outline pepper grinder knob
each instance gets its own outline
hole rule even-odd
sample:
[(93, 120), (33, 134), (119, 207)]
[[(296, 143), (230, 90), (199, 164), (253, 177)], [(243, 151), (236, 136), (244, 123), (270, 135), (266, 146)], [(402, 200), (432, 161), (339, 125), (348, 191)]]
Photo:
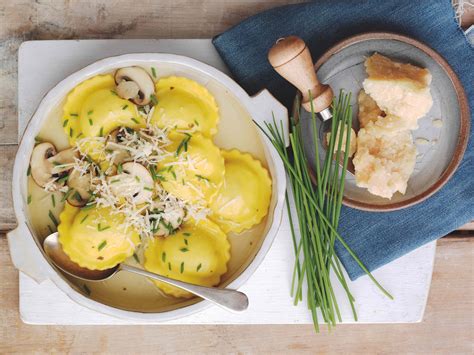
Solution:
[(268, 53), (268, 59), (274, 69), (284, 78), (296, 87), (302, 94), (302, 106), (306, 111), (311, 112), (311, 100), (312, 102), (314, 111), (321, 114), (324, 121), (332, 117), (329, 108), (333, 99), (333, 92), (330, 86), (325, 84), (321, 84), (317, 78), (310, 52), (304, 41), (300, 38), (295, 36), (290, 36), (278, 40)]

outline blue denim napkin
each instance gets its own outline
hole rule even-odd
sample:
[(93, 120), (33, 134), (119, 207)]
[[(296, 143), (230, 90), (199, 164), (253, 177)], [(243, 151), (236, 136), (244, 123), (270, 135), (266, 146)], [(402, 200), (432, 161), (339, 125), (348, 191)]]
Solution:
[[(267, 52), (278, 38), (290, 35), (298, 35), (306, 41), (315, 59), (337, 42), (355, 34), (372, 31), (388, 31), (404, 34), (424, 42), (439, 53), (447, 60), (462, 82), (469, 100), (472, 121), (474, 109), (474, 50), (457, 24), (450, 0), (346, 1), (323, 0), (313, 2), (276, 8), (254, 16), (214, 38), (213, 43), (239, 83), (252, 95), (265, 87), (289, 108), (296, 90), (274, 72), (267, 60)], [(463, 160), (456, 173), (444, 187), (428, 200), (413, 207), (390, 213), (365, 212), (345, 207), (342, 211), (339, 228), (341, 234), (367, 267), (373, 270), (427, 243), (443, 236), (474, 218), (474, 160), (473, 131), (471, 127), (469, 144)], [(364, 273), (341, 245), (337, 245), (337, 252), (351, 279), (356, 279)]]

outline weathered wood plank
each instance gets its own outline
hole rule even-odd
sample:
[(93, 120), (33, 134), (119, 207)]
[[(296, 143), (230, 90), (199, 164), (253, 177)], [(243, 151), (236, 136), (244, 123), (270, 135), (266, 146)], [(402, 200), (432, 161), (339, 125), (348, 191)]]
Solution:
[(385, 353), (389, 354), (408, 353), (472, 353), (472, 341), (473, 337), (472, 314), (474, 295), (474, 277), (473, 271), (474, 238), (464, 238), (454, 242), (449, 239), (440, 239), (438, 246), (432, 285), (424, 321), (419, 324), (400, 324), (364, 326), (354, 325), (338, 326), (331, 335), (324, 329), (321, 334), (314, 334), (311, 326), (181, 326), (146, 326), (67, 327), (55, 326), (32, 326), (21, 323), (18, 313), (18, 276), (10, 261), (6, 240), (0, 237), (0, 277), (2, 284), (0, 291), (1, 306), (0, 311), (0, 353), (17, 352), (21, 353), (34, 352), (85, 352), (132, 353), (148, 352), (179, 353), (191, 352), (196, 353), (236, 352), (253, 353), (285, 353), (296, 351), (315, 352)]
[(7, 231), (13, 229), (16, 225), (16, 220), (13, 209), (11, 189), (12, 174), (13, 164), (17, 148), (17, 145), (0, 145), (0, 231)]

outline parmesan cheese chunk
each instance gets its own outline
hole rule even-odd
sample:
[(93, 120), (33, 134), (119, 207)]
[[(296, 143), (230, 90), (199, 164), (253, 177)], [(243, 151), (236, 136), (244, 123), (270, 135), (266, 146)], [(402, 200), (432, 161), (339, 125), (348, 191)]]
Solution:
[(359, 130), (357, 141), (357, 151), (353, 159), (357, 186), (363, 187), (367, 188), (370, 193), (386, 198), (391, 199), (394, 193), (399, 192), (403, 194), (406, 192), (407, 182), (414, 169), (416, 157), (416, 149), (409, 131), (400, 132), (394, 135), (390, 135), (380, 134), (380, 130), (371, 122), (366, 127)]
[(403, 126), (407, 129), (415, 129), (418, 127), (417, 120), (425, 115), (430, 109), (433, 103), (429, 87), (432, 78), (430, 73), (427, 69), (423, 69), (410, 64), (404, 64), (393, 61), (386, 57), (376, 53), (366, 60), (365, 65), (369, 77), (363, 81), (363, 87), (366, 93), (372, 97), (380, 108), (388, 114), (398, 117), (398, 120), (403, 121)]

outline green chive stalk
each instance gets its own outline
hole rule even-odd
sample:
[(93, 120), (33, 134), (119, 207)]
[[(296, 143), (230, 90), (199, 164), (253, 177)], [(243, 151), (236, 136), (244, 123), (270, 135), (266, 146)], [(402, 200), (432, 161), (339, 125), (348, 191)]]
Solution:
[[(354, 318), (357, 322), (357, 314), (354, 304), (355, 300), (349, 289), (342, 266), (334, 250), (335, 241), (338, 240), (379, 289), (389, 298), (394, 299), (375, 279), (337, 231), (344, 192), (344, 185), (349, 156), (352, 121), (351, 93), (346, 94), (341, 91), (338, 98), (333, 99), (331, 131), (327, 144), (327, 150), (323, 163), (320, 165), (318, 134), (316, 127), (316, 115), (312, 106), (311, 115), (311, 127), (314, 140), (315, 172), (311, 172), (303, 145), (300, 118), (290, 118), (289, 148), (287, 150), (284, 138), (285, 134), (283, 124), (278, 125), (274, 118), (272, 123), (266, 123), (266, 129), (259, 127), (272, 143), (282, 160), (286, 170), (296, 210), (296, 219), (290, 208), (288, 190), (286, 194), (286, 205), (288, 212), (295, 259), (291, 292), (296, 306), (303, 298), (303, 287), (305, 279), (307, 288), (306, 296), (307, 304), (312, 316), (315, 330), (319, 331), (319, 314), (330, 329), (342, 320), (339, 308), (330, 277), (332, 271), (343, 288), (351, 307)], [(295, 231), (296, 225), (299, 229), (299, 240)]]

